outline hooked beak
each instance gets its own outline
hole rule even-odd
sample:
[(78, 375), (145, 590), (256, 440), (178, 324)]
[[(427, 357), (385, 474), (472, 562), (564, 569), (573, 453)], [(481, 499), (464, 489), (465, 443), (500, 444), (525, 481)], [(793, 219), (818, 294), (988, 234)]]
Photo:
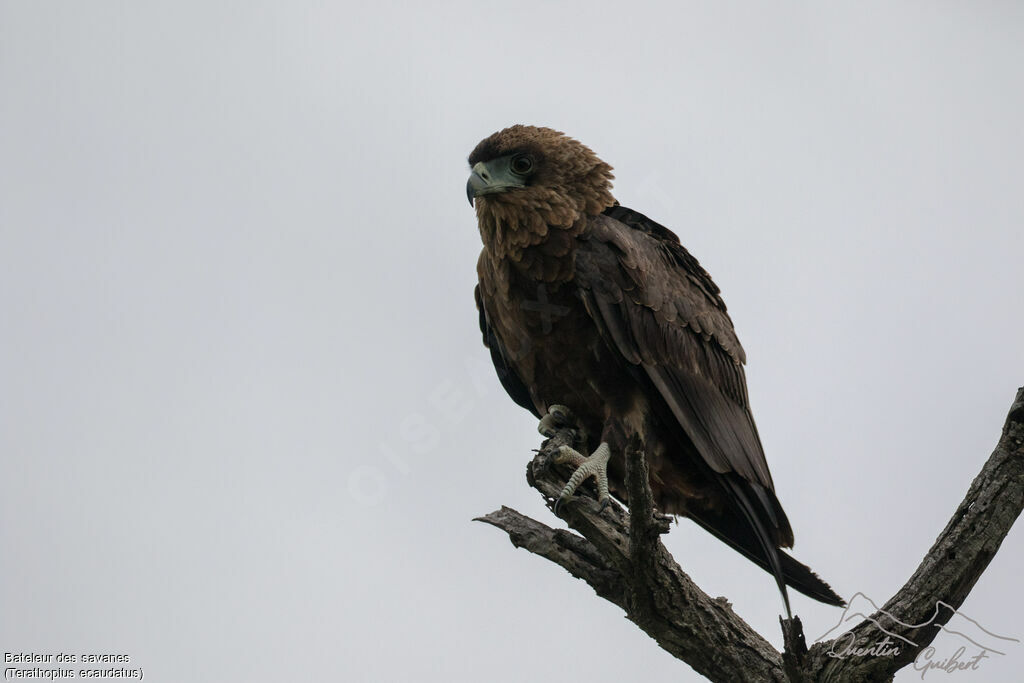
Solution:
[(510, 155), (487, 162), (479, 162), (474, 165), (466, 186), (469, 203), (472, 206), (476, 197), (504, 192), (510, 189), (524, 187), (525, 183), (522, 177), (517, 176), (510, 170)]
[(466, 190), (470, 206), (474, 206), (474, 198), (479, 194), (484, 194), (487, 187), (487, 182), (477, 169), (483, 165), (482, 162), (475, 165), (471, 174), (467, 182)]

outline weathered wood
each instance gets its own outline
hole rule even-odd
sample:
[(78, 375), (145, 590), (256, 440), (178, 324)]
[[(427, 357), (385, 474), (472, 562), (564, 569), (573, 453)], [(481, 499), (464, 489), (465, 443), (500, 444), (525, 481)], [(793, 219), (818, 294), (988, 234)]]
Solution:
[[(862, 657), (839, 659), (827, 656), (831, 643), (818, 643), (810, 649), (808, 665), (821, 681), (888, 680), (900, 669), (914, 661), (936, 636), (941, 627), (962, 604), (994, 556), (1024, 506), (1024, 387), (1016, 395), (995, 450), (982, 468), (950, 520), (909, 580), (872, 618), (880, 621), (882, 609), (907, 624), (932, 623), (919, 629), (906, 628), (890, 620), (882, 622), (888, 630), (914, 642), (914, 647), (904, 643), (896, 657)], [(869, 620), (851, 629), (858, 643), (867, 645), (880, 639), (879, 631)], [(950, 607), (938, 609), (939, 615), (933, 620), (939, 600)]]
[[(799, 619), (781, 620), (786, 651), (782, 654), (734, 613), (726, 598), (711, 598), (690, 580), (661, 543), (660, 536), (668, 528), (653, 508), (644, 455), (633, 443), (627, 451), (626, 487), (633, 504), (632, 515), (615, 502), (601, 513), (595, 500), (579, 495), (562, 507), (568, 525), (582, 536), (547, 526), (506, 507), (478, 519), (507, 531), (514, 545), (549, 559), (590, 584), (599, 595), (624, 609), (628, 618), (657, 641), (661, 647), (713, 681), (886, 681), (917, 657), (966, 598), (1024, 507), (1024, 390), (1019, 389), (997, 445), (954, 514), (912, 577), (872, 618), (884, 620), (883, 609), (907, 624), (929, 623), (916, 629), (888, 623), (885, 628), (914, 642), (913, 647), (903, 642), (896, 656), (829, 657), (834, 641), (817, 642), (808, 651)], [(560, 445), (574, 445), (575, 431), (564, 427), (545, 443), (527, 468), (528, 483), (544, 495), (550, 507), (564, 485), (565, 476), (549, 460)], [(881, 636), (870, 620), (850, 629), (858, 645), (869, 645)], [(946, 604), (932, 620), (938, 602)]]
[[(775, 648), (735, 614), (726, 599), (712, 599), (699, 589), (677, 564), (658, 538), (666, 523), (652, 514), (634, 524), (629, 513), (615, 502), (600, 513), (595, 499), (577, 495), (560, 508), (569, 526), (585, 538), (546, 526), (505, 507), (479, 519), (507, 531), (513, 543), (551, 560), (592, 585), (597, 593), (625, 610), (627, 617), (654, 638), (659, 645), (710, 679), (718, 681), (756, 680), (761, 681), (786, 681), (781, 659)], [(574, 431), (562, 428), (544, 444), (528, 467), (528, 482), (544, 495), (550, 507), (562, 488), (567, 477), (549, 462), (559, 446), (574, 444)], [(641, 476), (646, 477), (646, 464), (640, 464), (626, 479), (634, 483)], [(631, 529), (639, 530), (637, 537), (645, 541), (631, 545)], [(632, 561), (634, 551), (643, 558), (638, 564)], [(580, 539), (571, 545), (562, 534)], [(730, 643), (724, 649), (719, 643)]]

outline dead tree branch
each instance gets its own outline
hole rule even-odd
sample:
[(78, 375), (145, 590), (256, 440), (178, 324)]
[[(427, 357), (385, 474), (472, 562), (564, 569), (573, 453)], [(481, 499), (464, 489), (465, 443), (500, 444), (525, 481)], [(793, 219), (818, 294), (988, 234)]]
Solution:
[[(690, 580), (661, 543), (660, 535), (668, 530), (667, 520), (654, 511), (644, 455), (634, 442), (627, 453), (626, 487), (633, 505), (631, 513), (615, 503), (599, 514), (595, 501), (579, 496), (564, 506), (566, 521), (579, 535), (549, 527), (505, 506), (479, 519), (507, 532), (513, 544), (550, 560), (591, 585), (599, 595), (625, 610), (627, 617), (658, 642), (661, 647), (713, 681), (885, 681), (917, 658), (965, 599), (989, 563), (1024, 506), (1024, 387), (1017, 394), (996, 447), (943, 531), (908, 582), (871, 617), (914, 645), (901, 641), (897, 655), (835, 657), (836, 640), (817, 643), (807, 650), (799, 620), (783, 621), (785, 650), (782, 654), (738, 616), (724, 598), (711, 598)], [(564, 427), (548, 440), (527, 467), (527, 481), (544, 496), (550, 507), (566, 479), (549, 460), (560, 445), (574, 445), (575, 431)], [(880, 639), (880, 631), (867, 619), (844, 635), (843, 647), (865, 647)]]

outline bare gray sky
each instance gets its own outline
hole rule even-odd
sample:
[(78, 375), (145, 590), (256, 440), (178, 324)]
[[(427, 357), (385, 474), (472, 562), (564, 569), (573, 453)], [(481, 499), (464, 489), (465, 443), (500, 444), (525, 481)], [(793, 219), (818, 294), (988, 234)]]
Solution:
[[(616, 168), (616, 198), (674, 229), (720, 284), (749, 358), (750, 396), (777, 487), (797, 535), (796, 553), (846, 596), (860, 591), (881, 602), (901, 586), (947, 521), (994, 444), (1024, 367), (1021, 258), (1024, 253), (1024, 7), (1014, 3), (661, 3), (424, 3), (22, 2), (0, 4), (0, 555), (0, 650), (126, 654), (154, 681), (409, 680), (622, 680), (642, 661), (652, 681), (698, 679), (581, 583), (471, 518), (506, 504), (558, 525), (524, 481), (524, 464), (539, 441), (533, 419), (504, 395), (480, 343), (472, 295), (479, 238), (464, 192), (467, 153), (486, 134), (516, 122), (556, 127), (581, 140)], [(741, 616), (779, 645), (778, 600), (771, 577), (684, 520), (666, 539), (682, 565), (709, 594), (728, 596)], [(1019, 587), (1024, 540), (1015, 528), (962, 610), (993, 632), (1024, 639)], [(1018, 681), (1024, 647), (1018, 648), (952, 680)], [(812, 637), (833, 627), (841, 612), (796, 596), (794, 603)]]

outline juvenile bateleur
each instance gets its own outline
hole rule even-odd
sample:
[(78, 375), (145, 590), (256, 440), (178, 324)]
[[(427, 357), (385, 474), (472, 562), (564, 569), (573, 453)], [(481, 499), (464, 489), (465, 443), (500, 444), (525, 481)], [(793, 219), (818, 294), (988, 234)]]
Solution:
[(717, 286), (673, 232), (640, 213), (619, 205), (611, 193), (612, 168), (579, 142), (553, 129), (515, 125), (482, 140), (468, 157), (472, 172), (466, 187), (484, 246), (479, 258), (476, 294), (481, 328), (500, 380), (510, 397), (541, 420), (540, 430), (547, 433), (570, 412), (587, 438), (588, 457), (565, 447), (561, 456), (579, 468), (559, 499), (566, 499), (586, 475), (598, 478), (600, 498), (612, 495), (628, 504), (624, 480), (625, 444), (637, 435), (649, 464), (649, 482), (659, 511), (689, 518), (775, 576), (789, 613), (787, 586), (827, 604), (842, 605), (844, 601), (812, 571), (779, 548), (793, 547), (793, 530), (778, 500), (749, 405), (744, 370), (745, 356)]

